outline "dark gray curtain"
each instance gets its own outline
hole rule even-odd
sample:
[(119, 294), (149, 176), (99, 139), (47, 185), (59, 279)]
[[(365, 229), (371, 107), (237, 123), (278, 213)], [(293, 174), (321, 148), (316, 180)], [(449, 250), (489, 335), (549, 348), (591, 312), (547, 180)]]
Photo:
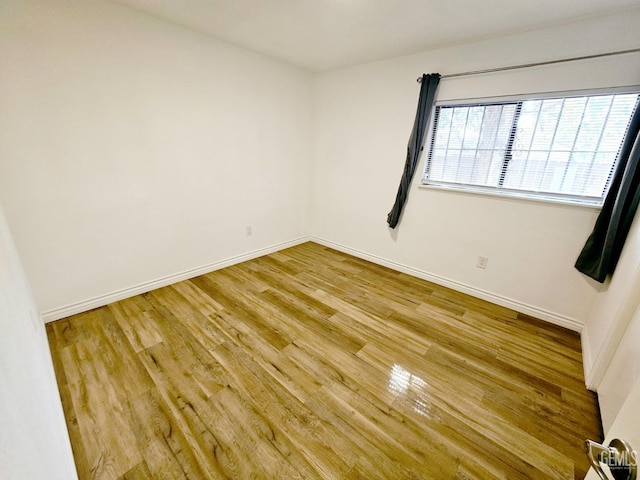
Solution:
[(619, 153), (618, 167), (601, 211), (595, 224), (594, 228), (576, 262), (575, 266), (578, 270), (599, 282), (603, 283), (608, 274), (612, 274), (616, 266), (640, 200), (640, 108), (636, 104), (636, 110), (630, 122), (628, 131), (624, 142)]
[(408, 193), (410, 184), (414, 174), (425, 139), (425, 135), (434, 101), (436, 91), (440, 78), (439, 74), (436, 73), (422, 76), (420, 94), (416, 116), (407, 149), (406, 159), (404, 169), (396, 197), (395, 203), (387, 218), (387, 222), (391, 228), (395, 228), (399, 221)]

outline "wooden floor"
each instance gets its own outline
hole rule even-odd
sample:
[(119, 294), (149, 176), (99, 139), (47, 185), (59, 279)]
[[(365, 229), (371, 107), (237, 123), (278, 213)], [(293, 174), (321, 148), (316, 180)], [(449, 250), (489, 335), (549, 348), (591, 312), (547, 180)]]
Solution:
[(579, 335), (488, 303), (314, 244), (308, 243), (47, 325), (47, 330), (80, 479), (207, 479), (211, 478), (264, 479), (458, 479), (583, 478), (588, 465), (581, 446), (585, 438), (602, 440), (595, 396), (584, 388)]

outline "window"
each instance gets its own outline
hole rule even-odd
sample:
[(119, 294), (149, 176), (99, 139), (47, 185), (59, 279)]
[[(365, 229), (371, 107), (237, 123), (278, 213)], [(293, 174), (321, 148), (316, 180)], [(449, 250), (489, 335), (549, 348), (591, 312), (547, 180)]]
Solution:
[(630, 119), (638, 105), (639, 93), (616, 93), (589, 95), (553, 96), (449, 105), (437, 104), (433, 118), (429, 155), (425, 164), (423, 184), (574, 202), (601, 205), (616, 166), (617, 155), (626, 133)]

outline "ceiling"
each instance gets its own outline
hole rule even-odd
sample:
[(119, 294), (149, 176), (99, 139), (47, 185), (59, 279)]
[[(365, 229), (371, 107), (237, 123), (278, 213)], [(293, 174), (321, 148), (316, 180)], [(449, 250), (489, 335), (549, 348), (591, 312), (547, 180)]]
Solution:
[(563, 22), (577, 18), (619, 11), (640, 5), (639, 0), (343, 0), (116, 0), (117, 2), (229, 42), (313, 71), (319, 71), (403, 55), (491, 36)]

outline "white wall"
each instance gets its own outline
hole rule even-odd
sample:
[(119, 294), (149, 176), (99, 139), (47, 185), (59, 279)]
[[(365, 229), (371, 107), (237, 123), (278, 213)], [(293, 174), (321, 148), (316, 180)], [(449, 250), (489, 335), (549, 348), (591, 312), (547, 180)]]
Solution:
[[(111, 2), (75, 0), (3, 0), (0, 21), (0, 197), (40, 309), (48, 311), (295, 239), (308, 233), (311, 96), (309, 73)], [(244, 236), (247, 225), (253, 225), (253, 237)]]
[(639, 310), (640, 300), (640, 214), (636, 214), (615, 272), (604, 290), (599, 293), (587, 319), (587, 324), (583, 336), (583, 350), (591, 352), (590, 358), (585, 359), (585, 367), (587, 386), (599, 392), (603, 422), (606, 430), (640, 371), (635, 368), (640, 360), (640, 351), (636, 347), (640, 340), (640, 314)]
[(598, 386), (598, 397), (603, 427), (606, 435), (636, 382), (640, 379), (640, 304), (628, 325), (602, 380)]
[(0, 209), (0, 413), (0, 478), (15, 480), (47, 479), (56, 480), (69, 480), (77, 478), (59, 395), (51, 361), (44, 325), (39, 316), (2, 212)]
[[(343, 249), (405, 267), (425, 276), (580, 330), (601, 287), (572, 268), (598, 213), (593, 209), (418, 188), (423, 166), (421, 161), (398, 231), (390, 233), (385, 218), (392, 206), (403, 167), (407, 141), (414, 118), (419, 88), (415, 79), (424, 72), (450, 73), (555, 59), (637, 47), (637, 27), (640, 23), (640, 9), (627, 13), (573, 23), (319, 74), (314, 80), (314, 139), (312, 225), (313, 235)], [(529, 69), (443, 80), (438, 95), (440, 100), (632, 85), (640, 83), (640, 54)], [(490, 257), (486, 271), (475, 266), (478, 255)]]

